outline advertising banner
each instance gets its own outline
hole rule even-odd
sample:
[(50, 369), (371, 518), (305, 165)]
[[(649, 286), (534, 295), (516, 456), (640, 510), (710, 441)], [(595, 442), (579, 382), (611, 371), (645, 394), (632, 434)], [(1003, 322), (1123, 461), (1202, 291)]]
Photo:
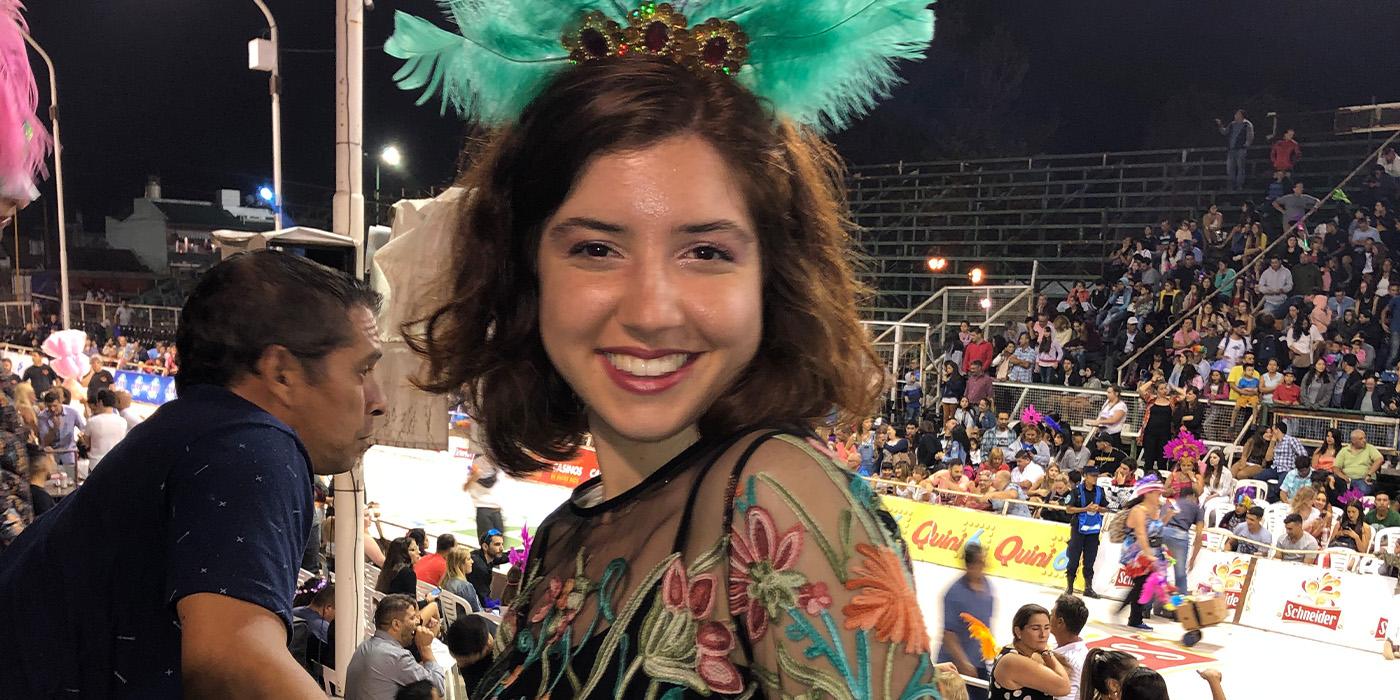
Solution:
[(1065, 553), (1070, 528), (1064, 524), (1024, 518), (1018, 518), (949, 506), (937, 505), (891, 496), (883, 496), (883, 505), (895, 518), (913, 560), (957, 568), (962, 568), (960, 552), (968, 542), (977, 541), (987, 554), (987, 574), (1047, 585), (1063, 587), (1068, 559)]
[(1257, 557), (1226, 551), (1215, 552), (1203, 549), (1198, 555), (1194, 565), (1188, 573), (1188, 582), (1192, 593), (1208, 590), (1219, 592), (1225, 599), (1228, 609), (1233, 613), (1226, 619), (1237, 622), (1246, 595), (1249, 573)]
[[(599, 474), (596, 452), (591, 448), (583, 446), (573, 460), (552, 463), (551, 468), (533, 473), (526, 478), (536, 482), (566, 487), (571, 489)], [(478, 455), (468, 439), (453, 436), (449, 438), (449, 450), (453, 458), (464, 460), (469, 464)]]
[(176, 396), (175, 380), (174, 376), (166, 376), (134, 371), (121, 370), (115, 373), (113, 389), (127, 391), (131, 396), (133, 401), (157, 406), (175, 400)]
[(1394, 622), (1386, 618), (1394, 607), (1394, 580), (1388, 577), (1340, 572), (1300, 563), (1260, 559), (1254, 562), (1254, 574), (1238, 621), (1244, 625), (1377, 653), (1388, 626)]

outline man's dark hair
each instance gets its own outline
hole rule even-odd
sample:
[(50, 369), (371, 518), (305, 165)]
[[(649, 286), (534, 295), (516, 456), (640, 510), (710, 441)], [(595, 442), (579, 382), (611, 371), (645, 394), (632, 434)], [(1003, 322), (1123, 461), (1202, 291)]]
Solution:
[(1087, 623), (1089, 612), (1083, 600), (1077, 596), (1070, 594), (1062, 594), (1057, 599), (1053, 608), (1053, 614), (1063, 620), (1068, 630), (1074, 635), (1078, 635)]
[(430, 681), (426, 680), (420, 680), (400, 687), (394, 697), (394, 700), (432, 700), (433, 696), (434, 687)]
[(46, 391), (43, 395), (43, 403), (47, 404), (49, 403), (58, 402), (63, 403), (62, 398), (62, 394), (57, 388)]
[(243, 375), (257, 373), (256, 364), (268, 346), (281, 345), (315, 372), (324, 356), (351, 343), (353, 332), (348, 323), (335, 322), (357, 305), (377, 312), (381, 297), (363, 282), (304, 258), (275, 250), (261, 250), (234, 256), (208, 270), (182, 308), (175, 346), (181, 361), (176, 380), (178, 392), (197, 384), (227, 386)]
[(314, 594), (309, 603), (312, 606), (323, 608), (334, 604), (334, 583), (327, 583), (319, 590)]
[(1294, 523), (1301, 524), (1303, 521), (1301, 515), (1297, 513), (1290, 513), (1285, 517), (1283, 521), (1285, 525)]
[(964, 547), (962, 551), (962, 559), (965, 565), (985, 563), (985, 553), (983, 548), (978, 542), (969, 542)]
[(376, 606), (374, 616), (375, 627), (381, 629), (390, 626), (394, 620), (402, 618), (409, 610), (418, 608), (414, 598), (405, 594), (391, 594), (384, 597)]
[(421, 528), (412, 528), (405, 533), (407, 537), (417, 543), (420, 551), (420, 555), (427, 553), (427, 536), (425, 530)]
[(1247, 510), (1247, 515), (1252, 515), (1262, 519), (1265, 513), (1264, 509), (1259, 506), (1252, 506)]
[(97, 393), (96, 400), (99, 405), (104, 408), (116, 408), (117, 402), (116, 393), (109, 389), (100, 389)]
[(489, 639), (492, 632), (492, 625), (488, 619), (480, 615), (471, 614), (460, 617), (452, 624), (447, 629), (444, 640), (452, 655), (469, 657), (479, 654), (487, 649)]
[(436, 547), (435, 552), (440, 553), (444, 553), (456, 546), (456, 541), (455, 536), (449, 533), (445, 533), (438, 536), (436, 543)]
[(1280, 420), (1273, 423), (1273, 428), (1277, 431), (1285, 435), (1289, 434), (1287, 426), (1285, 422)]

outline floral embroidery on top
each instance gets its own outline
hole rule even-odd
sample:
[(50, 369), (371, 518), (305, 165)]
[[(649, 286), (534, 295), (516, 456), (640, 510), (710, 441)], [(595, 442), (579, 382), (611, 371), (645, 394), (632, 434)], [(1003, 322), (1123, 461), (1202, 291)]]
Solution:
[[(769, 472), (753, 472), (736, 491), (733, 527), (691, 562), (675, 551), (644, 573), (633, 592), (620, 595), (632, 569), (626, 559), (614, 558), (596, 580), (585, 575), (590, 550), (581, 545), (575, 554), (572, 576), (542, 572), (534, 551), (516, 604), (501, 626), (500, 655), (478, 692), (485, 698), (556, 697), (643, 697), (654, 700), (715, 696), (833, 698), (852, 700), (938, 698), (926, 631), (900, 542), (875, 517), (873, 494), (801, 439), (781, 437), (816, 460), (843, 500), (836, 510), (811, 510)], [(589, 599), (597, 604), (591, 620), (579, 616)], [(726, 585), (727, 610), (719, 609), (721, 581)], [(536, 535), (545, 543), (549, 522)]]

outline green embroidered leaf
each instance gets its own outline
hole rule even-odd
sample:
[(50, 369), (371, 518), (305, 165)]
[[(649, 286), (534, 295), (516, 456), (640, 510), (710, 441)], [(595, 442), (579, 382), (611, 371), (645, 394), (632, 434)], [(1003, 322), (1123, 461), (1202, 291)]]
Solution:
[(818, 526), (806, 512), (805, 508), (786, 488), (767, 473), (759, 474), (760, 479), (773, 488), (806, 529), (806, 533), (817, 545), (827, 559), (839, 581), (844, 584), (846, 577), (846, 570), (843, 562)]
[[(633, 595), (607, 632), (595, 658), (595, 664), (589, 675), (588, 681), (578, 695), (582, 697), (589, 696), (602, 678), (619, 643), (626, 638), (626, 629), (648, 595)], [(667, 567), (675, 560), (679, 558), (680, 554), (672, 554), (658, 562), (639, 583), (636, 591), (643, 592), (650, 591)], [(628, 671), (628, 678), (637, 670), (633, 668)]]
[(729, 540), (729, 534), (724, 532), (724, 535), (712, 548), (698, 556), (687, 569), (692, 577), (696, 574), (705, 572), (721, 563), (727, 551)]
[(832, 674), (821, 671), (801, 663), (791, 657), (784, 644), (775, 644), (779, 661), (779, 668), (782, 673), (791, 676), (814, 691), (820, 691), (838, 700), (854, 700), (854, 696), (843, 682)]
[(839, 529), (842, 546), (842, 554), (843, 558), (842, 569), (845, 570), (845, 564), (851, 558), (853, 551), (852, 539), (851, 538), (852, 516), (850, 509), (843, 509), (838, 516)]

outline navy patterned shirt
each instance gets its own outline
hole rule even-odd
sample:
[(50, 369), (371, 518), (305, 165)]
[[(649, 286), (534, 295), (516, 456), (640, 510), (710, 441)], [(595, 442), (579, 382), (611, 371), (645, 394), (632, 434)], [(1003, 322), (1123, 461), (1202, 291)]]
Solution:
[(217, 593), (267, 608), (289, 625), (297, 571), (312, 522), (312, 476), (305, 449), (290, 427), (259, 407), (218, 386), (191, 386), (126, 436), (85, 484), (22, 533), (0, 558), (0, 630), (5, 630), (8, 660), (0, 677), (0, 698), (181, 698), (180, 632), (175, 604), (194, 593)]

